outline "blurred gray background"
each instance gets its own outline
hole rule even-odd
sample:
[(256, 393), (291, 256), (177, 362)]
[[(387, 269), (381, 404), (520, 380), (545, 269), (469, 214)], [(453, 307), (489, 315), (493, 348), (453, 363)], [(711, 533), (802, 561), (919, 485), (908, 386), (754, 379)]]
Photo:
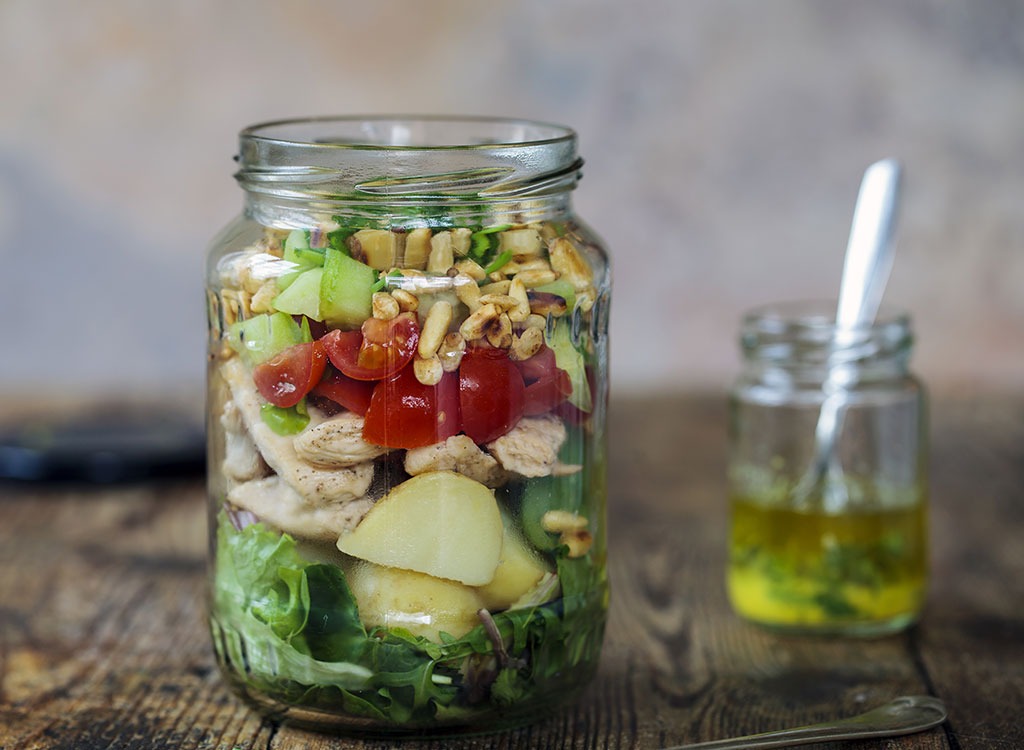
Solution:
[(0, 8), (0, 306), (4, 327), (0, 387), (7, 393), (201, 393), (204, 364), (203, 258), (208, 241), (242, 206), (232, 176), (237, 130), (257, 121), (304, 115), (413, 112), (511, 115), (561, 122), (577, 129), (587, 167), (576, 197), (578, 212), (604, 236), (615, 262), (612, 340), (614, 389), (724, 388), (736, 372), (738, 316), (749, 306), (782, 299), (834, 296), (858, 183), (866, 164), (886, 155), (901, 158), (906, 170), (897, 259), (886, 301), (912, 311), (918, 333), (914, 367), (934, 389), (1024, 388), (1024, 4), (1018, 0), (862, 0), (858, 2), (731, 0), (532, 0), (498, 3), (446, 0), (173, 2), (4, 0)]

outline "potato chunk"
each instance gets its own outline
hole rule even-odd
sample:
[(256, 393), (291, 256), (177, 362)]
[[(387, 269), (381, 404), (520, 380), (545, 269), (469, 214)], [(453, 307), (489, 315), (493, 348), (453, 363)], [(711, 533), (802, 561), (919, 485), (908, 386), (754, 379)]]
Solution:
[(412, 633), (437, 643), (441, 642), (440, 633), (445, 632), (456, 638), (460, 638), (480, 623), (477, 613), (484, 605), (475, 589), (456, 582), (437, 578), (413, 571), (385, 567), (361, 561), (354, 561), (346, 569), (346, 578), (357, 604), (361, 620), (368, 630), (376, 627), (405, 629)]
[(477, 589), (478, 593), (489, 610), (498, 611), (507, 609), (535, 586), (546, 572), (550, 571), (538, 554), (529, 547), (507, 520), (504, 534), (501, 558), (491, 582)]
[(487, 584), (493, 579), (501, 554), (503, 534), (501, 515), (492, 490), (473, 480), (451, 471), (436, 471), (415, 476), (394, 488), (376, 504), (355, 528), (338, 539), (337, 546), (344, 553), (376, 564), (415, 571), (475, 586)]

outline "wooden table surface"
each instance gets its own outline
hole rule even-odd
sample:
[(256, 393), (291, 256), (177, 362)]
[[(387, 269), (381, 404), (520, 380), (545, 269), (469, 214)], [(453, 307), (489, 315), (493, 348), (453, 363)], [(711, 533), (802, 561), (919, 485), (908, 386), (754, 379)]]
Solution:
[(613, 592), (609, 629), (598, 677), (575, 707), (532, 727), (490, 736), (401, 742), (340, 739), (265, 723), (231, 694), (218, 677), (204, 624), (205, 520), (201, 480), (91, 490), (0, 486), (0, 750), (43, 748), (201, 748), (205, 750), (320, 748), (631, 748), (643, 750), (842, 717), (902, 694), (936, 694), (947, 703), (950, 719), (943, 727), (895, 740), (841, 744), (850, 748), (1024, 749), (1024, 402), (990, 397), (941, 398), (933, 405), (932, 585), (922, 624), (901, 635), (868, 641), (778, 637), (736, 620), (728, 608), (723, 586), (726, 510), (723, 494), (725, 411), (720, 397), (677, 396), (615, 401), (612, 406), (611, 527), (610, 555)]

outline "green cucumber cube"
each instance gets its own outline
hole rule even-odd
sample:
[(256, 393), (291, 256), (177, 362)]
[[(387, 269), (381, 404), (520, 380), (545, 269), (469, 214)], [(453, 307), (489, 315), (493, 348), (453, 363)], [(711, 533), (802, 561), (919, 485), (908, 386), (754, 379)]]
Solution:
[(320, 309), (320, 292), (324, 268), (316, 267), (300, 273), (287, 287), (274, 298), (272, 305), (276, 310), (293, 315), (304, 315), (309, 318), (317, 321), (322, 320)]
[(327, 248), (320, 288), (320, 311), (324, 321), (333, 326), (355, 328), (371, 316), (372, 289), (377, 279), (377, 273), (373, 268), (356, 260), (333, 248)]
[(277, 284), (280, 290), (286, 290), (303, 272), (312, 268), (323, 266), (324, 260), (324, 249), (309, 248), (309, 238), (305, 231), (296, 229), (289, 234), (284, 243), (283, 259), (293, 265), (294, 270), (289, 271), (277, 277)]
[(248, 319), (238, 321), (229, 326), (226, 337), (228, 343), (240, 356), (247, 367), (251, 368), (269, 359), (290, 346), (303, 341), (300, 326), (287, 314), (281, 311), (271, 314), (260, 314)]

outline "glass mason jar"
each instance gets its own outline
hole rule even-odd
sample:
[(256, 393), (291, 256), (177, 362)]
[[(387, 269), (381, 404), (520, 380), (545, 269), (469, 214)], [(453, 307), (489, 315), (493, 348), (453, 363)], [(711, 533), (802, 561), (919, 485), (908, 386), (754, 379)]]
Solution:
[(605, 554), (608, 259), (599, 239), (574, 214), (569, 200), (581, 169), (573, 130), (524, 120), (427, 118), (308, 119), (256, 125), (241, 132), (238, 181), (245, 192), (244, 211), (214, 242), (208, 261), (209, 371), (210, 624), (221, 669), (238, 693), (265, 715), (311, 728), (371, 734), (498, 729), (533, 720), (573, 697), (595, 672), (608, 602)]
[[(927, 459), (926, 410), (922, 385), (907, 371), (912, 341), (909, 317), (883, 310), (874, 324), (849, 334), (836, 329), (833, 304), (790, 303), (751, 311), (741, 324), (744, 368), (731, 393), (728, 481), (731, 512), (727, 588), (733, 608), (742, 618), (782, 631), (844, 635), (876, 635), (898, 631), (916, 620), (924, 603), (927, 579)], [(822, 412), (836, 417), (834, 449), (815, 471), (817, 450), (828, 443), (815, 437)]]

